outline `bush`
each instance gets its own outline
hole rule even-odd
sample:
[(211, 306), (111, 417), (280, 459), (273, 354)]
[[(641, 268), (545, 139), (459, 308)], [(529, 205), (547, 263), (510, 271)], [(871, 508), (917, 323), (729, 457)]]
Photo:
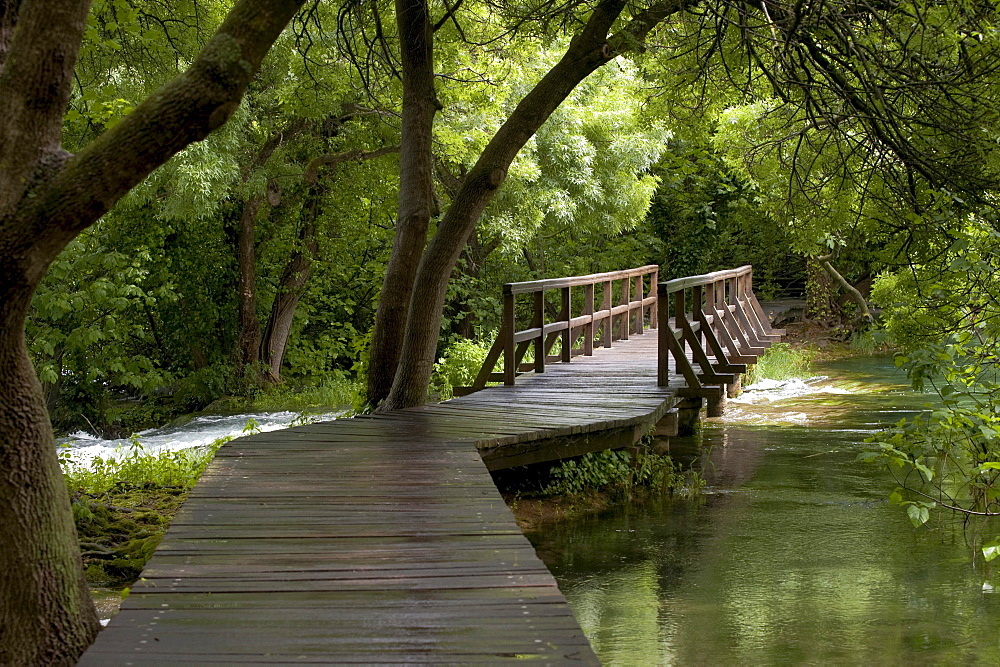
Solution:
[(745, 384), (752, 384), (765, 378), (775, 380), (787, 380), (797, 378), (808, 378), (811, 374), (811, 354), (806, 351), (792, 348), (788, 343), (776, 343), (759, 358), (756, 364), (749, 367), (744, 378)]
[(453, 343), (435, 365), (430, 384), (430, 392), (438, 396), (440, 401), (452, 398), (454, 387), (472, 385), (487, 357), (490, 348), (479, 343), (466, 339), (459, 339)]
[(640, 489), (657, 492), (664, 492), (685, 497), (697, 496), (705, 484), (697, 471), (690, 469), (685, 471), (668, 456), (656, 454), (640, 449), (634, 456), (629, 450), (613, 450), (589, 453), (575, 459), (569, 459), (552, 468), (550, 472), (551, 480), (543, 490), (543, 495), (577, 495), (598, 491), (627, 494)]

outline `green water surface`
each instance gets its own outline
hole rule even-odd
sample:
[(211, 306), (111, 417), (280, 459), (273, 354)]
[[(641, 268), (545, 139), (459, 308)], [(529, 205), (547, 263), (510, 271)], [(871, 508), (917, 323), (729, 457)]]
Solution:
[(865, 360), (816, 369), (832, 378), (820, 384), (824, 391), (766, 403), (732, 405), (724, 420), (705, 424), (698, 437), (671, 440), (672, 451), (681, 456), (707, 450), (709, 489), (701, 503), (663, 500), (624, 505), (612, 511), (551, 527), (529, 536), (556, 578), (600, 658), (608, 665), (725, 665), (794, 664), (901, 665), (1000, 664), (1000, 577), (974, 558), (960, 525), (948, 521), (915, 530), (902, 511), (884, 500), (895, 485), (883, 469), (854, 461), (865, 437), (878, 427), (921, 408), (931, 397), (909, 392), (889, 360)]

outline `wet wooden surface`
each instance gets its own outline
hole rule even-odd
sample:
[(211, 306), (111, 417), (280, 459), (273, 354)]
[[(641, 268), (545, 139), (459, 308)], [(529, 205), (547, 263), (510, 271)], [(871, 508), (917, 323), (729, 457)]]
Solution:
[(224, 446), (192, 493), (122, 607), (81, 661), (83, 665), (134, 664), (476, 663), (532, 659), (548, 663), (598, 662), (555, 582), (517, 526), (480, 457), (532, 441), (650, 425), (675, 402), (676, 381), (670, 389), (656, 387), (655, 330), (567, 364), (551, 364), (541, 376), (522, 376), (515, 387), (496, 387), (441, 404), (374, 416), (322, 423), (241, 438)]

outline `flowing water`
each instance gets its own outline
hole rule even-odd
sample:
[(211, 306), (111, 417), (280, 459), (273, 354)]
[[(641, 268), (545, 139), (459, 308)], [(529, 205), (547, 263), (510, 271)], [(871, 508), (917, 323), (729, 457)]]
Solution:
[[(306, 417), (296, 412), (282, 411), (224, 415), (200, 415), (181, 425), (163, 427), (139, 432), (135, 436), (147, 452), (154, 454), (207, 446), (219, 438), (230, 436), (239, 437), (249, 425), (261, 432), (283, 429), (306, 420), (313, 421), (332, 419), (343, 413), (328, 413)], [(129, 451), (132, 444), (131, 439), (103, 439), (85, 432), (78, 432), (58, 439), (60, 446), (67, 448), (69, 456), (75, 464), (85, 468), (94, 457), (113, 458)]]
[(854, 461), (865, 437), (880, 427), (923, 408), (932, 397), (911, 393), (889, 359), (844, 362), (821, 369), (829, 378), (770, 385), (730, 402), (725, 418), (704, 424), (699, 436), (671, 441), (672, 455), (703, 455), (709, 487), (701, 502), (659, 500), (625, 505), (614, 510), (554, 526), (529, 536), (556, 578), (601, 660), (610, 665), (879, 664), (1000, 664), (1000, 603), (989, 568), (974, 563), (964, 533), (952, 522), (914, 529), (902, 511), (884, 500), (895, 485), (884, 469)]

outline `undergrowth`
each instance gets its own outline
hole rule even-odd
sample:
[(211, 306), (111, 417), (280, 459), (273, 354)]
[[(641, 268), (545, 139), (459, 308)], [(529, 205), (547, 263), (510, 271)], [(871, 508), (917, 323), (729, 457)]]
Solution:
[[(146, 449), (135, 435), (129, 445), (110, 457), (96, 457), (84, 465), (75, 462), (67, 448), (60, 454), (60, 461), (69, 493), (87, 578), (91, 585), (118, 587), (126, 586), (136, 579), (192, 488), (220, 447), (234, 438), (230, 436), (217, 439), (206, 447), (170, 452), (152, 452)], [(257, 424), (249, 420), (243, 434), (257, 433)]]
[(812, 353), (806, 350), (794, 348), (789, 343), (776, 343), (758, 358), (757, 364), (749, 366), (744, 378), (744, 385), (751, 385), (765, 378), (775, 380), (787, 380), (797, 378), (808, 378), (811, 374)]
[(542, 496), (580, 495), (592, 492), (602, 492), (628, 496), (639, 492), (666, 493), (685, 498), (697, 497), (701, 492), (705, 483), (700, 473), (692, 468), (685, 469), (665, 454), (656, 454), (643, 449), (633, 452), (626, 450), (615, 450), (589, 453), (577, 458), (564, 461), (551, 469), (549, 482), (542, 490)]

